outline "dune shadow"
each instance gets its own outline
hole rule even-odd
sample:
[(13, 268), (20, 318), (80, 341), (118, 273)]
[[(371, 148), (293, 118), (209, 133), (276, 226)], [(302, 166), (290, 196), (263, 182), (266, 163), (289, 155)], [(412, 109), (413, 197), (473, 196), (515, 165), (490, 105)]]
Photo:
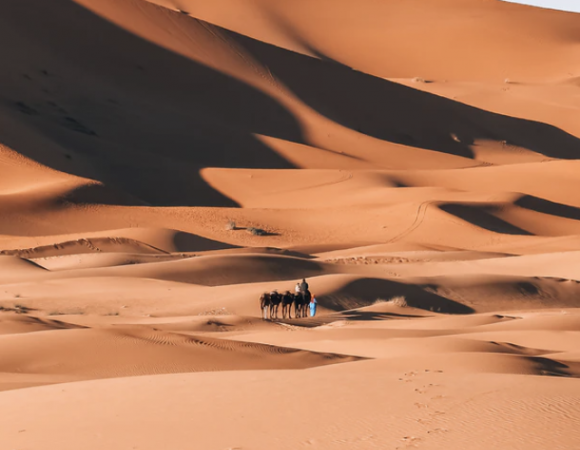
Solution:
[(391, 319), (412, 318), (419, 318), (424, 316), (419, 315), (409, 314), (401, 314), (381, 312), (377, 312), (354, 310), (349, 311), (344, 311), (340, 313), (341, 318), (351, 321), (378, 321)]
[(576, 220), (580, 220), (580, 208), (554, 202), (530, 195), (525, 195), (518, 199), (514, 204), (520, 207), (545, 214)]
[(191, 252), (208, 251), (228, 249), (239, 248), (238, 246), (219, 241), (217, 241), (186, 232), (178, 231), (173, 238), (175, 248), (177, 252)]
[[(94, 189), (89, 195), (73, 196), (72, 201), (116, 203), (116, 191), (122, 204), (165, 206), (210, 206), (233, 207), (240, 205), (210, 186), (199, 173), (204, 167), (285, 169), (296, 167), (256, 138), (259, 134), (307, 145), (298, 120), (276, 100), (241, 81), (164, 48), (127, 31), (70, 0), (22, 0), (18, 2), (0, 2), (0, 39), (12, 45), (0, 47), (0, 59), (12, 63), (0, 76), (0, 115), (8, 120), (0, 122), (0, 142), (35, 161), (62, 172), (100, 181), (109, 191)], [(580, 140), (551, 125), (496, 114), (350, 69), (303, 40), (302, 44), (321, 59), (305, 56), (202, 22), (182, 14), (165, 11), (176, 19), (215, 30), (247, 50), (304, 103), (339, 124), (385, 141), (472, 158), (471, 146), (478, 139), (500, 140), (555, 158), (576, 158), (580, 152)], [(158, 7), (144, 1), (139, 8), (158, 12)], [(19, 58), (13, 58), (13, 48), (18, 48)]]
[[(352, 309), (370, 306), (379, 299), (390, 299), (396, 297), (404, 297), (406, 303), (409, 307), (450, 314), (469, 314), (475, 311), (470, 307), (458, 302), (428, 291), (421, 286), (374, 278), (366, 278), (351, 282), (337, 292), (319, 297), (319, 305), (334, 311), (346, 311), (350, 315)], [(370, 317), (374, 314), (383, 314), (381, 313), (370, 313), (365, 317)]]
[(514, 235), (525, 235), (530, 236), (532, 233), (515, 226), (493, 215), (494, 207), (488, 206), (475, 206), (459, 204), (444, 204), (439, 206), (440, 209), (473, 225), (493, 232)]
[[(8, 117), (17, 126), (0, 125), (0, 142), (26, 156), (59, 171), (100, 181), (110, 189), (125, 192), (127, 198), (157, 206), (238, 206), (235, 202), (208, 185), (198, 173), (204, 167), (262, 168), (282, 169), (293, 168), (292, 164), (258, 140), (254, 134), (262, 134), (296, 142), (303, 142), (301, 129), (293, 116), (275, 100), (241, 81), (159, 46), (125, 30), (70, 0), (24, 0), (17, 2), (0, 2), (0, 38), (11, 46), (0, 46), (0, 60), (11, 61), (11, 48), (18, 48), (20, 59), (9, 68), (9, 81), (0, 74), (0, 114)], [(157, 6), (143, 2), (140, 8), (159, 13)], [(87, 202), (99, 202), (99, 196), (92, 196)], [(176, 19), (191, 21), (189, 17), (177, 15)]]
[(526, 356), (525, 359), (535, 364), (538, 371), (538, 375), (562, 377), (580, 378), (580, 374), (578, 370), (580, 363), (571, 363), (574, 367), (563, 363), (553, 359), (539, 356)]
[(234, 33), (228, 33), (240, 43), (271, 70), (272, 74), (304, 102), (321, 114), (346, 127), (385, 141), (471, 158), (475, 156), (470, 146), (480, 139), (503, 141), (553, 158), (574, 159), (580, 157), (580, 139), (556, 127), (544, 123), (497, 114), (357, 71), (332, 59), (302, 40), (301, 44), (318, 57), (317, 59), (272, 46)]
[(273, 253), (279, 254), (284, 256), (288, 256), (296, 258), (308, 260), (312, 260), (316, 259), (315, 257), (309, 254), (301, 252), (291, 250), (287, 249), (282, 249), (274, 247), (267, 247), (265, 248)]

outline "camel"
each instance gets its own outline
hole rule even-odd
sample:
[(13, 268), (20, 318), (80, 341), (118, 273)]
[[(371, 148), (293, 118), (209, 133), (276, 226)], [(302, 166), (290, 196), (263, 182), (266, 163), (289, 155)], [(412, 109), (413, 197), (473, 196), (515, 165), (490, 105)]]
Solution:
[(309, 311), (309, 304), (311, 300), (311, 294), (309, 290), (306, 290), (306, 291), (300, 294), (301, 306), (301, 316), (299, 317), (304, 317), (302, 318), (308, 317)]
[(305, 302), (305, 316), (306, 318), (309, 314), (309, 310), (308, 312), (309, 306), (309, 305), (312, 299), (312, 295), (310, 291), (308, 290), (307, 289), (304, 295), (305, 295), (304, 304)]
[(302, 304), (303, 298), (301, 293), (296, 293), (293, 295), (294, 299), (295, 313), (295, 318), (298, 318), (302, 317)]
[(308, 289), (305, 293), (296, 293), (294, 297), (295, 297), (295, 317), (300, 318), (307, 317), (308, 313), (308, 307), (311, 297), (310, 291), (309, 293)]
[(270, 319), (277, 319), (278, 309), (280, 304), (282, 300), (282, 295), (276, 291), (274, 291), (270, 293)]
[(267, 320), (268, 316), (268, 311), (271, 307), (271, 298), (269, 293), (263, 293), (260, 298), (260, 306), (262, 313), (262, 318)]
[(308, 309), (311, 298), (311, 294), (307, 289), (306, 292), (293, 294), (287, 291), (283, 294), (281, 294), (276, 291), (262, 294), (260, 298), (260, 304), (263, 319), (278, 319), (278, 311), (280, 303), (282, 303), (282, 312), (283, 320), (287, 318), (292, 319), (291, 314), (292, 304), (294, 304), (295, 312), (295, 318), (301, 318), (308, 317)]
[(282, 314), (284, 319), (288, 318), (291, 319), (291, 310), (292, 306), (295, 301), (295, 298), (293, 294), (292, 294), (288, 291), (286, 291), (283, 296), (282, 299)]

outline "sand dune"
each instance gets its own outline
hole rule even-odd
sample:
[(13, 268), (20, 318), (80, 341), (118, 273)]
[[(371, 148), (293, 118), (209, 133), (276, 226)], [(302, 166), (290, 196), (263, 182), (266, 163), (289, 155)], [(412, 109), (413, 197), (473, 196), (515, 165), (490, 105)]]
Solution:
[[(210, 4), (196, 0), (151, 0), (156, 3), (220, 25), (246, 35), (319, 58), (334, 61), (377, 76), (406, 78), (501, 80), (508, 76), (520, 80), (543, 80), (567, 71), (567, 58), (573, 51), (573, 46), (580, 38), (576, 28), (575, 14), (551, 11), (494, 1), (476, 1), (444, 0), (435, 5), (423, 2), (401, 3), (364, 1), (357, 5), (347, 0), (313, 2), (299, 1), (290, 8), (284, 2), (219, 0)], [(518, 37), (535, 30), (545, 38), (531, 46)], [(494, 64), (484, 64), (487, 58), (473, 51), (474, 47), (484, 51), (486, 57), (493, 58)], [(530, 63), (536, 58), (546, 61), (542, 68)], [(412, 17), (418, 26), (410, 26), (407, 20)], [(549, 52), (556, 46), (561, 50), (557, 55)], [(390, 55), (378, 59), (376, 55)]]
[[(2, 448), (59, 449), (325, 449), (571, 449), (577, 444), (580, 395), (580, 210), (578, 92), (579, 15), (490, 0), (329, 1), (225, 0), (0, 0), (0, 136), (0, 440)], [(305, 277), (318, 301), (317, 316), (262, 319), (259, 300), (263, 292), (292, 290)]]
[[(358, 358), (325, 353), (320, 354), (287, 348), (280, 348), (252, 343), (248, 344), (215, 338), (188, 336), (160, 331), (154, 328), (136, 329), (115, 327), (115, 329), (91, 330), (72, 330), (65, 332), (55, 332), (49, 331), (5, 336), (1, 338), (2, 358), (0, 373), (10, 375), (16, 372), (24, 379), (29, 375), (57, 375), (59, 382), (76, 380), (166, 373), (232, 370), (281, 369), (302, 369), (321, 365), (353, 361)], [(8, 376), (8, 388), (13, 379)], [(51, 352), (58, 347), (59, 353)]]

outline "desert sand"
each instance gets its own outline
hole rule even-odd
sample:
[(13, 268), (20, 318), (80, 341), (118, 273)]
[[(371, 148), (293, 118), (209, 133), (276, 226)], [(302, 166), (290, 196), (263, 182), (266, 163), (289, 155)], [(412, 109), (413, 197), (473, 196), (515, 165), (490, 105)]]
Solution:
[[(319, 449), (572, 450), (580, 445), (580, 15), (490, 0), (0, 0), (0, 301), (0, 450), (224, 450)], [(316, 317), (262, 320), (259, 301), (262, 292), (291, 290), (305, 277), (319, 303)]]

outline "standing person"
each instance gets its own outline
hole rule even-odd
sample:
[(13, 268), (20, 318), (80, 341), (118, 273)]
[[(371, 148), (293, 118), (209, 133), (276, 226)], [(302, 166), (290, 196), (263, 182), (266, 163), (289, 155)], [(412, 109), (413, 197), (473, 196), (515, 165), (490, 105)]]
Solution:
[(302, 282), (300, 284), (300, 288), (302, 293), (304, 294), (308, 290), (309, 286), (305, 279), (303, 278)]
[(316, 313), (317, 302), (316, 298), (314, 294), (312, 294), (312, 297), (310, 303), (310, 317), (314, 317)]

